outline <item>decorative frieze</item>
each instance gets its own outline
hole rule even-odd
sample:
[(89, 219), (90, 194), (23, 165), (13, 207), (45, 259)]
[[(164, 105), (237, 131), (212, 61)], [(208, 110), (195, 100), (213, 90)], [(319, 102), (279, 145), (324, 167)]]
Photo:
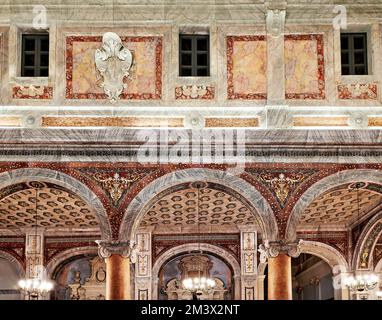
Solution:
[(341, 84), (337, 85), (338, 98), (344, 100), (358, 99), (361, 100), (378, 100), (378, 85), (375, 83), (356, 83), (354, 84)]
[(73, 116), (42, 116), (41, 127), (131, 127), (129, 128), (137, 127), (141, 128), (146, 127), (184, 127), (184, 119), (181, 117), (120, 117), (105, 117), (101, 116), (95, 117), (89, 117), (83, 116), (79, 117)]
[(15, 99), (52, 99), (53, 97), (53, 87), (47, 86), (39, 86), (32, 85), (28, 86), (14, 86), (12, 89), (12, 97)]
[(211, 86), (201, 85), (184, 85), (175, 88), (175, 99), (180, 100), (192, 100), (196, 99), (205, 100), (209, 100), (214, 99), (215, 95), (215, 88)]

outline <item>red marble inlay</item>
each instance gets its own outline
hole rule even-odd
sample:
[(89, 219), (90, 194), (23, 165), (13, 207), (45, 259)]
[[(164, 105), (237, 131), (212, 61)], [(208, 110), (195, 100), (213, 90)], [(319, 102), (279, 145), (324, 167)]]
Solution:
[[(52, 99), (53, 97), (53, 87), (46, 86), (40, 87), (42, 86), (35, 86), (32, 90), (30, 86), (20, 87), (22, 86), (16, 86), (12, 88), (12, 97), (15, 99)], [(39, 93), (34, 90), (38, 90), (43, 92)], [(37, 92), (35, 94), (32, 92)]]
[[(102, 43), (102, 36), (68, 36), (66, 39), (66, 99), (108, 99), (105, 93), (73, 93), (73, 87), (73, 45), (74, 42), (98, 42)], [(143, 37), (121, 37), (122, 42), (156, 42), (155, 54), (156, 66), (156, 70), (155, 93), (129, 93), (123, 92), (120, 97), (122, 99), (148, 100), (161, 99), (162, 93), (162, 37), (145, 36)]]
[(285, 96), (286, 99), (310, 99), (314, 100), (325, 99), (325, 74), (324, 51), (324, 43), (322, 34), (310, 34), (304, 35), (301, 34), (297, 35), (285, 35), (284, 40), (287, 41), (292, 41), (307, 40), (316, 41), (317, 47), (317, 63), (318, 67), (317, 72), (318, 88), (318, 92), (294, 93), (286, 93)]
[(378, 87), (376, 83), (368, 83), (364, 84), (341, 84), (337, 86), (338, 98), (341, 99), (346, 100), (351, 99), (370, 100), (374, 100), (378, 99)]

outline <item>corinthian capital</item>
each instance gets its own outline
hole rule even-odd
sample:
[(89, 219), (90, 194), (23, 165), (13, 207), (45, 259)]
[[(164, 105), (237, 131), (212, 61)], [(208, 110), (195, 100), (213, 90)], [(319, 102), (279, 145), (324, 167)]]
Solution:
[(274, 241), (265, 240), (264, 243), (259, 245), (260, 259), (261, 263), (265, 263), (268, 258), (272, 258), (276, 257), (280, 254), (286, 254), (294, 258), (298, 257), (300, 254), (300, 247), (301, 239), (297, 242), (288, 242), (284, 240), (280, 240)]
[(105, 259), (110, 257), (112, 255), (117, 254), (130, 259), (132, 263), (135, 263), (136, 259), (136, 243), (133, 241), (107, 241), (97, 240), (96, 242), (98, 245), (98, 253), (100, 257)]

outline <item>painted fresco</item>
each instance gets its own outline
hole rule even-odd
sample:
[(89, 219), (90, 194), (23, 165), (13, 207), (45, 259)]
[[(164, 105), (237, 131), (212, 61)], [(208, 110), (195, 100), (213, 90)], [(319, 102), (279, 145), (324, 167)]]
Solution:
[(287, 35), (285, 38), (285, 49), (284, 53), (285, 57), (285, 83), (286, 99), (325, 99), (324, 59), (323, 36), (321, 35)]
[(266, 91), (267, 85), (266, 68), (267, 64), (266, 53), (267, 55), (265, 36), (227, 36), (227, 72), (228, 76), (227, 81), (228, 99), (244, 99), (248, 100), (253, 99), (266, 99)]

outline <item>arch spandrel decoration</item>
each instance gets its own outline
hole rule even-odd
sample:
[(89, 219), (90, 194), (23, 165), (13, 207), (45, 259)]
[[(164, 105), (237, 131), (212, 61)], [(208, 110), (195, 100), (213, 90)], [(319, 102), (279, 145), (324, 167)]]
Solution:
[(79, 181), (72, 177), (62, 172), (44, 168), (23, 168), (5, 172), (0, 174), (0, 189), (7, 187), (11, 185), (27, 181), (43, 181), (56, 184), (69, 190), (76, 194), (86, 202), (93, 208), (98, 219), (102, 239), (108, 240), (111, 239), (111, 229), (106, 210), (99, 199), (89, 188)]
[(382, 184), (382, 172), (378, 170), (362, 169), (355, 170), (346, 170), (335, 173), (320, 180), (308, 188), (295, 204), (289, 217), (286, 234), (286, 238), (289, 240), (296, 240), (296, 229), (299, 222), (300, 218), (304, 211), (310, 204), (316, 198), (330, 189), (341, 185), (358, 181), (370, 182), (371, 183)]
[(132, 201), (128, 207), (123, 218), (120, 229), (119, 239), (123, 241), (134, 239), (134, 234), (138, 228), (145, 214), (150, 201), (161, 192), (171, 187), (184, 183), (189, 183), (200, 180), (218, 184), (234, 191), (242, 196), (256, 211), (263, 227), (264, 238), (271, 239), (276, 239), (278, 232), (276, 220), (272, 210), (265, 198), (251, 185), (247, 182), (240, 178), (223, 171), (200, 168), (194, 168), (171, 172), (155, 180), (144, 188)]

